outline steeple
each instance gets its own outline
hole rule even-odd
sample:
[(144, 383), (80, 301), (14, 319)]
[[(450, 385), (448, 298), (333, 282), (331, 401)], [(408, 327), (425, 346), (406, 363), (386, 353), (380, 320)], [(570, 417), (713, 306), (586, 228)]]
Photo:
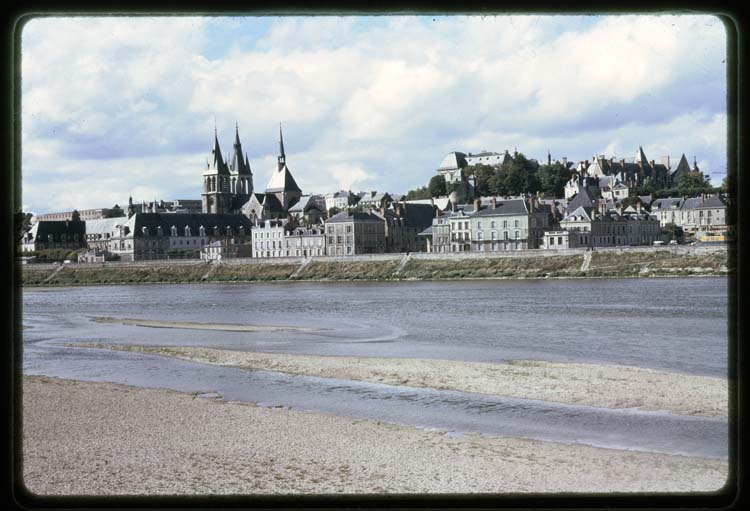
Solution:
[(285, 165), (285, 154), (283, 140), (283, 136), (281, 124), (280, 122), (280, 138), (279, 142), (280, 148), (280, 152), (278, 158), (278, 170), (281, 170)]
[(226, 164), (222, 156), (218, 139), (217, 131), (215, 126), (215, 136), (214, 145), (212, 150), (213, 158), (213, 168), (220, 173), (227, 173), (228, 169), (226, 168)]
[(246, 158), (243, 158), (241, 142), (240, 142), (237, 122), (236, 127), (235, 140), (233, 146), (233, 151), (230, 168), (234, 173), (241, 174), (245, 174), (249, 173), (249, 166), (246, 162)]

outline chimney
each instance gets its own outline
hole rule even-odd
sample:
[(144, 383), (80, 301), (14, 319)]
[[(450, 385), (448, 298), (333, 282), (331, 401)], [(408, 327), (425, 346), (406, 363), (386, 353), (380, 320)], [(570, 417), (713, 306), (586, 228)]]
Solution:
[(599, 210), (602, 215), (604, 215), (606, 212), (606, 203), (604, 199), (600, 199), (599, 202)]
[(641, 203), (640, 199), (637, 199), (636, 202), (636, 211), (639, 215), (641, 212)]
[(670, 169), (670, 158), (667, 154), (667, 156), (662, 156), (661, 159), (661, 163), (667, 167), (667, 169)]
[(562, 160), (563, 165), (567, 166), (567, 158), (568, 157), (564, 156), (563, 155)]
[(475, 199), (474, 200), (474, 211), (477, 212), (480, 210), (481, 204), (481, 199), (479, 198)]
[(493, 210), (496, 209), (497, 205), (497, 202), (496, 197), (493, 196), (491, 200), (491, 206)]
[(457, 210), (457, 204), (451, 200), (451, 208), (452, 212), (456, 212)]

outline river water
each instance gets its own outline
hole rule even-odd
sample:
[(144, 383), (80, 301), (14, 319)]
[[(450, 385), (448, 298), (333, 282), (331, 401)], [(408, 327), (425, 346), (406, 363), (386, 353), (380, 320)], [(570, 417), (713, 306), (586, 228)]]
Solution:
[[(429, 389), (226, 368), (137, 353), (63, 347), (62, 343), (94, 341), (145, 345), (200, 346), (239, 350), (302, 354), (426, 358), (490, 362), (522, 359), (617, 364), (707, 376), (727, 377), (727, 281), (722, 278), (624, 279), (354, 283), (274, 283), (110, 286), (63, 288), (33, 288), (23, 290), (23, 373), (198, 392), (217, 391), (226, 399), (360, 417), (441, 430), (458, 435), (468, 432), (716, 458), (727, 458), (727, 420), (632, 410), (615, 410)], [(316, 331), (235, 332), (143, 327), (92, 321), (97, 317), (130, 318), (215, 323), (317, 327)]]

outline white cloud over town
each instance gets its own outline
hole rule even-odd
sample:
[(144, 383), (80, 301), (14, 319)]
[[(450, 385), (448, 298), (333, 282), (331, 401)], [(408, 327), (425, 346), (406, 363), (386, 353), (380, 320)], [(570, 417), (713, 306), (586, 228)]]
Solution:
[(596, 17), (534, 16), (431, 17), (185, 18), (38, 18), (27, 23), (22, 32), (22, 188), (24, 208), (36, 212), (121, 205), (132, 195), (135, 200), (199, 198), (202, 171), (213, 141), (214, 121), (224, 153), (231, 149), (236, 121), (254, 173), (255, 188), (264, 189), (276, 161), (279, 122), (283, 123), (287, 163), (304, 192), (328, 192), (343, 188), (400, 192), (426, 184), (446, 152), (514, 149), (541, 161), (550, 149), (553, 158), (586, 159), (595, 154), (631, 158), (641, 145), (649, 158), (659, 160), (662, 155), (694, 157), (718, 185), (726, 171), (726, 35), (721, 20), (708, 16), (618, 16)]

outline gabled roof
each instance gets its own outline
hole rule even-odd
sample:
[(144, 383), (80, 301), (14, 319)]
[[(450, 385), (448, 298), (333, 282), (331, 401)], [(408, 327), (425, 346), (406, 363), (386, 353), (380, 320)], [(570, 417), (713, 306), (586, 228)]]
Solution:
[(596, 199), (593, 194), (588, 188), (582, 187), (576, 195), (568, 202), (567, 206), (568, 210), (574, 210), (579, 207), (591, 208), (596, 206)]
[(562, 221), (591, 221), (591, 217), (586, 208), (582, 207), (578, 207), (564, 217)]
[(272, 213), (283, 213), (283, 206), (279, 199), (272, 193), (267, 192), (264, 197), (263, 202), (263, 208), (268, 211)]

